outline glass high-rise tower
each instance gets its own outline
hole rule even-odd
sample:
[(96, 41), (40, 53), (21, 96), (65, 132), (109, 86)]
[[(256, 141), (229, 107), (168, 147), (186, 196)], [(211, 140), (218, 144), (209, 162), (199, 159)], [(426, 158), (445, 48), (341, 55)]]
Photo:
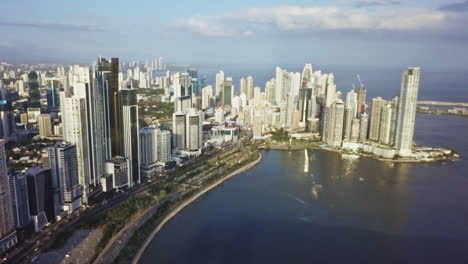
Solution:
[(401, 88), (400, 93), (400, 98), (398, 110), (397, 124), (395, 142), (395, 147), (399, 152), (399, 156), (406, 156), (410, 155), (412, 151), (414, 131), (418, 95), (420, 79), (420, 68), (414, 67), (415, 68), (410, 68), (402, 74)]

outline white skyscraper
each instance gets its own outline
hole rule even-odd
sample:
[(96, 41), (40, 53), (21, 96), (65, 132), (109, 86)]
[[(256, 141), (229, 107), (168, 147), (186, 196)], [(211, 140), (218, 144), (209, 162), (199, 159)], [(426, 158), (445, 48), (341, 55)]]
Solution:
[(276, 79), (275, 86), (275, 104), (279, 106), (282, 104), (282, 100), (283, 88), (284, 71), (279, 67), (276, 67), (276, 74), (275, 81)]
[(379, 139), (380, 134), (381, 122), (382, 107), (387, 104), (386, 100), (382, 99), (381, 97), (377, 97), (372, 100), (372, 104), (371, 117), (370, 124), (369, 139), (377, 142)]
[(240, 92), (240, 94), (246, 94), (247, 96), (247, 83), (245, 78), (243, 77), (242, 77), (239, 82)]
[(351, 110), (351, 114), (352, 118), (356, 117), (358, 112), (358, 94), (353, 90), (352, 90), (348, 92), (346, 98), (346, 103), (345, 107)]
[(140, 161), (142, 166), (148, 167), (153, 165), (159, 160), (158, 153), (158, 141), (157, 136), (158, 132), (159, 132), (157, 128), (146, 127), (140, 130)]
[(326, 88), (325, 93), (325, 106), (331, 106), (331, 104), (333, 104), (336, 98), (336, 86), (334, 82), (334, 77), (333, 73), (331, 73), (328, 75)]
[[(79, 93), (75, 93), (74, 97), (66, 97), (65, 92), (61, 92), (60, 95), (63, 130), (63, 137), (64, 141), (74, 144), (76, 146), (78, 165), (79, 184), (83, 187), (83, 202), (87, 204), (87, 196), (89, 192), (89, 185), (91, 181), (90, 177), (91, 165), (89, 153), (90, 149), (88, 129), (87, 107), (85, 98), (80, 97)], [(85, 88), (83, 83), (75, 83), (74, 86), (76, 92)]]
[(202, 88), (202, 109), (206, 109), (210, 108), (212, 104), (213, 92), (213, 87), (210, 85), (207, 86)]
[(246, 79), (246, 92), (247, 98), (248, 100), (252, 100), (254, 97), (254, 80), (252, 76), (248, 76)]
[(225, 78), (224, 73), (225, 72), (221, 71), (220, 72), (216, 74), (216, 80), (215, 95), (218, 96), (223, 89), (224, 82)]
[(171, 160), (171, 135), (170, 131), (162, 130), (161, 130), (157, 137), (158, 143), (158, 157), (159, 161), (167, 162)]
[(395, 146), (399, 151), (399, 155), (404, 156), (410, 155), (412, 152), (414, 132), (416, 112), (420, 78), (420, 68), (409, 68), (407, 71), (403, 72), (402, 77), (398, 111), (396, 133)]

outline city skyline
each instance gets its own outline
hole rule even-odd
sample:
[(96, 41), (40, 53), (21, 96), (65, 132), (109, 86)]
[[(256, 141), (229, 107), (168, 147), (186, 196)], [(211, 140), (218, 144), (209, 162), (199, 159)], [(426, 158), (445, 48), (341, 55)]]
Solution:
[[(416, 145), (414, 139), (421, 67), (408, 67), (401, 75), (399, 96), (390, 100), (379, 97), (370, 98), (366, 86), (358, 75), (358, 86), (339, 87), (334, 72), (329, 72), (311, 63), (305, 63), (300, 71), (294, 71), (278, 66), (271, 71), (268, 82), (259, 81), (253, 73), (239, 78), (221, 70), (209, 78), (199, 74), (200, 68), (183, 67), (175, 71), (168, 70), (164, 58), (125, 62), (116, 57), (110, 58), (99, 57), (92, 65), (18, 65), (0, 64), (1, 126), (0, 157), (3, 161), (1, 180), (8, 183), (5, 199), (0, 209), (13, 212), (9, 217), (10, 227), (0, 235), (0, 255), (26, 248), (22, 233), (44, 235), (49, 226), (57, 226), (83, 212), (89, 212), (107, 204), (108, 199), (97, 205), (95, 201), (106, 197), (117, 206), (121, 201), (119, 193), (126, 193), (138, 201), (132, 193), (142, 192), (153, 196), (145, 198), (144, 208), (157, 208), (160, 201), (178, 199), (223, 175), (223, 170), (258, 162), (263, 158), (258, 149), (303, 149), (316, 148), (340, 153), (344, 155), (364, 156), (387, 162), (429, 162), (455, 160), (460, 156), (452, 149)], [(189, 171), (179, 174), (188, 166), (196, 166)], [(109, 254), (107, 250), (97, 250), (98, 254)], [(137, 221), (146, 221), (147, 217), (136, 217)], [(18, 147), (4, 149), (14, 143)], [(19, 195), (26, 188), (27, 194)]]
[[(0, 32), (4, 37), (0, 43), (0, 54), (4, 60), (15, 62), (36, 62), (89, 63), (99, 54), (109, 57), (116, 53), (123, 59), (151, 57), (157, 55), (165, 56), (173, 63), (207, 64), (236, 63), (281, 64), (292, 63), (305, 58), (319, 64), (381, 66), (407, 66), (465, 68), (468, 34), (463, 26), (467, 21), (466, 16), (468, 1), (414, 1), (407, 3), (392, 0), (320, 1), (311, 2), (300, 0), (286, 2), (278, 1), (259, 1), (254, 4), (246, 1), (216, 4), (205, 1), (194, 3), (184, 2), (173, 5), (165, 5), (159, 1), (144, 1), (140, 3), (116, 3), (112, 11), (108, 10), (109, 4), (104, 1), (87, 5), (80, 3), (44, 3), (33, 8), (27, 8), (27, 2), (2, 2), (3, 9), (9, 10), (0, 21)], [(189, 42), (183, 49), (175, 48), (171, 43)]]

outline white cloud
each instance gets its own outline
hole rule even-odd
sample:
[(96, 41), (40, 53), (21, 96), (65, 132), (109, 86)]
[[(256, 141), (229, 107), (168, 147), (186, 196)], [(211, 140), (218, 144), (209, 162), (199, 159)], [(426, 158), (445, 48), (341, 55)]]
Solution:
[(346, 9), (335, 7), (310, 7), (288, 6), (281, 6), (269, 8), (251, 8), (218, 16), (195, 16), (185, 19), (181, 19), (177, 21), (178, 25), (193, 31), (204, 35), (216, 37), (234, 35), (252, 35), (267, 28), (285, 32), (298, 32), (318, 30), (386, 30), (400, 31), (431, 30), (441, 28), (449, 15), (448, 13), (440, 10), (405, 8), (388, 8), (376, 7), (371, 11), (358, 8), (352, 8)]

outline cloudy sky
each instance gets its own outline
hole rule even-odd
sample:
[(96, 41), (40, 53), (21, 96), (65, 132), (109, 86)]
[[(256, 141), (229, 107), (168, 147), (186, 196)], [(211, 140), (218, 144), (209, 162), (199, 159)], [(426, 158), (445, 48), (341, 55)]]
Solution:
[(0, 0), (2, 12), (0, 19), (0, 59), (15, 62), (91, 62), (97, 55), (121, 57), (125, 59), (164, 56), (170, 61), (178, 63), (200, 63), (226, 64), (249, 63), (253, 64), (298, 63), (309, 61), (321, 64), (381, 66), (402, 66), (415, 65), (446, 68), (468, 67), (468, 1), (464, 0), (316, 0), (237, 0), (233, 1), (193, 0), (163, 1), (155, 0), (126, 1), (116, 0), (86, 0), (74, 1), (52, 0)]

